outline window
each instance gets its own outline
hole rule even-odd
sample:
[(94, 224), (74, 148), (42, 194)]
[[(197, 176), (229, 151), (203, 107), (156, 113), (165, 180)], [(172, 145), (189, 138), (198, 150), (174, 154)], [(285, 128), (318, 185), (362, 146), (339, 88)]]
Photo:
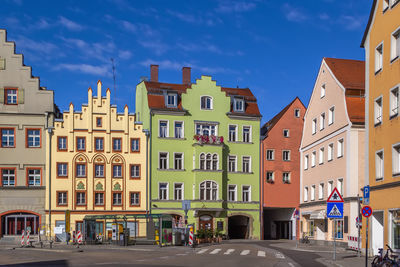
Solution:
[(319, 194), (319, 199), (323, 199), (324, 197), (324, 183), (320, 183), (319, 185), (318, 196)]
[(76, 195), (76, 205), (86, 205), (86, 192), (77, 192)]
[(210, 153), (209, 152), (206, 156), (206, 170), (211, 170), (212, 161), (212, 157)]
[(303, 196), (304, 202), (306, 202), (308, 201), (308, 187), (305, 187), (304, 190), (304, 198)]
[(332, 107), (329, 109), (328, 118), (328, 124), (330, 125), (334, 123), (335, 115), (334, 116), (335, 109), (336, 108)]
[(213, 154), (212, 161), (212, 169), (214, 170), (218, 170), (218, 164), (219, 166), (218, 162), (219, 164), (218, 159), (218, 154)]
[(228, 185), (228, 201), (238, 201), (236, 200), (237, 192), (237, 186), (235, 185)]
[(243, 126), (243, 142), (247, 142), (247, 143), (251, 142), (251, 127), (249, 126)]
[(122, 165), (118, 164), (113, 164), (112, 167), (112, 177), (115, 178), (121, 178), (122, 176)]
[(162, 200), (168, 200), (168, 183), (160, 183), (159, 186), (159, 199)]
[(76, 176), (79, 177), (86, 177), (86, 164), (76, 164)]
[(284, 129), (283, 132), (283, 136), (287, 138), (289, 137), (289, 130), (288, 129)]
[(383, 0), (383, 12), (384, 12), (389, 8), (389, 4), (390, 0)]
[(283, 172), (282, 180), (284, 184), (289, 184), (291, 183), (290, 176), (290, 172)]
[(174, 153), (174, 168), (177, 170), (183, 170), (183, 154), (181, 153)]
[(329, 161), (333, 160), (334, 154), (334, 152), (333, 143), (332, 143), (328, 145), (328, 161)]
[(67, 192), (65, 191), (61, 192), (57, 192), (57, 205), (61, 206), (63, 205), (67, 205)]
[(392, 0), (391, 8), (392, 6), (392, 9), (395, 5), (395, 4), (399, 3), (400, 0)]
[(316, 161), (316, 153), (314, 150), (311, 155), (311, 167), (315, 167)]
[(132, 138), (131, 141), (131, 152), (140, 152), (140, 139), (136, 138)]
[(319, 153), (319, 164), (323, 164), (324, 160), (324, 148), (320, 148)]
[(80, 151), (85, 151), (86, 147), (85, 149), (85, 139), (86, 141), (85, 137), (77, 137), (77, 150)]
[(184, 137), (183, 128), (183, 122), (175, 122), (175, 138), (182, 138)]
[(102, 138), (95, 138), (95, 150), (98, 151), (103, 151), (104, 149), (104, 139)]
[(320, 130), (323, 130), (325, 127), (325, 113), (322, 113), (320, 116)]
[(175, 183), (174, 186), (174, 199), (177, 200), (183, 200), (183, 183)]
[(217, 200), (218, 192), (218, 188), (216, 183), (212, 181), (205, 181), (201, 183), (200, 184), (200, 200)]
[(161, 152), (163, 153), (159, 153), (159, 169), (168, 169), (168, 153), (167, 153)]
[(28, 175), (28, 180), (27, 182), (28, 186), (41, 186), (41, 169), (27, 169)]
[(382, 69), (383, 63), (383, 43), (382, 43), (376, 47), (375, 52), (375, 71), (376, 73), (380, 71)]
[(140, 165), (136, 164), (134, 164), (130, 166), (130, 177), (133, 178), (140, 178)]
[(333, 220), (333, 227), (332, 238), (334, 237), (338, 239), (343, 239), (343, 220), (341, 219), (335, 219), (337, 220)]
[(176, 107), (177, 105), (177, 94), (173, 93), (168, 93), (167, 96), (167, 105), (165, 106), (170, 107)]
[(1, 147), (6, 148), (15, 147), (15, 130), (13, 129), (8, 128), (5, 128), (1, 129)]
[(382, 180), (384, 176), (384, 154), (383, 150), (376, 152), (375, 159), (375, 164), (376, 176), (376, 180)]
[(343, 188), (343, 178), (339, 178), (341, 179), (338, 179), (337, 184), (337, 188), (341, 196), (342, 194), (342, 197), (344, 193)]
[(41, 130), (39, 129), (27, 129), (27, 147), (32, 148), (37, 148), (41, 146)]
[(102, 192), (95, 192), (94, 198), (95, 197), (94, 201), (96, 206), (100, 206), (104, 205), (104, 193)]
[(315, 185), (312, 185), (311, 188), (310, 196), (310, 200), (313, 201), (315, 200)]
[(98, 127), (102, 127), (102, 118), (101, 117), (97, 117), (96, 120), (96, 126)]
[(298, 118), (300, 117), (300, 109), (295, 109), (294, 112), (295, 117)]
[(17, 89), (5, 89), (5, 104), (12, 105), (17, 105)]
[(310, 237), (314, 237), (315, 226), (314, 225), (314, 220), (309, 220), (307, 221), (308, 231), (308, 236)]
[(321, 87), (320, 93), (320, 97), (323, 98), (324, 97), (326, 92), (326, 87), (324, 83)]
[(165, 138), (168, 137), (168, 121), (160, 121), (159, 124), (159, 137)]
[(15, 178), (16, 173), (15, 169), (2, 169), (2, 186), (15, 186)]
[(392, 34), (391, 41), (391, 61), (395, 60), (396, 59), (400, 56), (400, 28), (399, 28)]
[(400, 224), (399, 220), (400, 216), (400, 210), (391, 210), (393, 211), (389, 211), (389, 230), (390, 236), (389, 238), (390, 242), (390, 246), (395, 249), (398, 250), (400, 249)]
[(236, 156), (234, 156), (230, 155), (229, 157), (228, 155), (228, 171), (231, 172), (235, 172), (236, 170)]
[(113, 206), (118, 206), (122, 205), (122, 193), (118, 192), (119, 193), (115, 193), (111, 194), (113, 195), (113, 203), (112, 201)]
[(333, 190), (333, 181), (329, 181), (328, 183), (328, 187), (327, 190), (328, 196), (330, 196)]
[(140, 192), (130, 192), (130, 206), (140, 206)]
[(399, 175), (400, 173), (400, 144), (395, 144), (397, 145), (393, 145), (392, 150), (392, 172), (393, 176)]
[(213, 106), (212, 97), (206, 96), (202, 96), (201, 99), (201, 109), (204, 110), (209, 110), (213, 109)]
[(251, 200), (251, 193), (250, 186), (242, 186), (242, 201), (245, 202), (250, 202)]
[(290, 151), (288, 150), (284, 150), (282, 156), (283, 161), (290, 161)]
[(398, 115), (399, 109), (399, 87), (396, 87), (390, 91), (390, 116), (391, 118)]
[(205, 170), (205, 155), (206, 154), (202, 153), (200, 155), (200, 168), (201, 170)]
[(271, 171), (267, 171), (266, 176), (266, 182), (269, 183), (273, 183), (274, 181), (274, 172)]
[(344, 141), (345, 140), (341, 139), (337, 141), (337, 156), (338, 158), (343, 157), (344, 153)]
[(312, 134), (315, 134), (316, 132), (317, 123), (317, 119), (313, 119), (312, 122)]
[(66, 163), (57, 163), (57, 176), (60, 177), (67, 177), (68, 173), (68, 164)]
[(57, 140), (57, 146), (59, 151), (66, 151), (67, 149), (67, 137), (58, 137)]
[(120, 152), (122, 149), (122, 139), (120, 138), (113, 138), (113, 151), (118, 152)]
[(374, 107), (374, 113), (375, 121), (375, 125), (378, 125), (382, 123), (382, 97), (379, 97), (379, 98), (375, 100)]
[(242, 171), (246, 173), (250, 173), (251, 171), (251, 157), (247, 156), (243, 156), (245, 157), (242, 157)]
[(230, 142), (234, 142), (238, 140), (236, 138), (237, 136), (237, 126), (233, 125), (229, 125), (229, 140)]
[(304, 158), (304, 170), (307, 170), (308, 169), (309, 161), (309, 155), (306, 155)]
[(274, 150), (267, 150), (266, 152), (266, 156), (267, 160), (274, 160)]
[(100, 177), (104, 177), (104, 164), (95, 164), (95, 176), (96, 178)]
[(244, 112), (244, 99), (236, 98), (234, 98), (234, 102), (233, 109), (234, 112)]
[(207, 135), (205, 136), (215, 135), (213, 136), (217, 135), (217, 127), (215, 124), (197, 123), (196, 124), (196, 135)]

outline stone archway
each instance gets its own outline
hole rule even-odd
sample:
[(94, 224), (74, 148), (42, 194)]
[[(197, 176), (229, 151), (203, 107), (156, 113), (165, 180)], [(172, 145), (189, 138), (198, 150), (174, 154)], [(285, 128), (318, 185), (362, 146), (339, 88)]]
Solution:
[(248, 216), (240, 215), (233, 215), (235, 216), (230, 216), (228, 219), (228, 235), (230, 239), (248, 239), (250, 235), (250, 219)]

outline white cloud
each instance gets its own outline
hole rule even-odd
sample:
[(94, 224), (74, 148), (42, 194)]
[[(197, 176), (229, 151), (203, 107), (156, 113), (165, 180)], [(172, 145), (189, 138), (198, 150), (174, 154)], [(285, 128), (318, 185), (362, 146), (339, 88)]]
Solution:
[(109, 65), (96, 66), (87, 64), (60, 64), (56, 66), (55, 65), (54, 70), (58, 71), (59, 70), (65, 70), (78, 72), (95, 75), (102, 76), (111, 76), (111, 71)]
[(119, 52), (118, 57), (122, 59), (127, 60), (131, 58), (132, 57), (132, 53), (128, 50), (119, 50)]
[(340, 17), (339, 21), (344, 25), (345, 29), (350, 30), (355, 30), (360, 28), (363, 27), (363, 19), (359, 17), (352, 16), (346, 15), (344, 15)]
[(220, 1), (218, 6), (215, 10), (216, 12), (221, 13), (233, 13), (246, 12), (254, 9), (255, 7), (256, 9), (256, 5), (254, 2), (244, 1), (227, 1), (223, 0), (225, 1)]
[(81, 25), (77, 23), (62, 16), (60, 16), (59, 19), (59, 23), (63, 26), (72, 31), (81, 31), (84, 27)]
[(137, 31), (137, 29), (136, 25), (133, 24), (127, 21), (121, 21), (123, 28), (130, 32), (136, 33), (135, 32)]
[(138, 40), (138, 42), (142, 47), (147, 48), (153, 50), (155, 54), (160, 55), (166, 52), (169, 48), (169, 46), (168, 45), (157, 40)]
[(194, 14), (183, 13), (176, 11), (171, 10), (167, 10), (167, 13), (185, 22), (190, 23), (199, 23), (202, 22), (193, 15)]
[(58, 48), (55, 44), (49, 42), (41, 41), (36, 41), (23, 36), (18, 36), (16, 40), (15, 40), (17, 48), (21, 48), (26, 51), (29, 51), (42, 54), (43, 55), (49, 55), (58, 54), (54, 52), (59, 49)]
[(69, 47), (78, 49), (81, 53), (82, 58), (94, 58), (99, 60), (103, 62), (109, 62), (109, 59), (117, 49), (115, 43), (112, 41), (106, 41), (106, 40), (101, 43), (94, 43), (90, 44), (85, 41), (80, 39), (59, 37)]
[(326, 13), (321, 13), (320, 15), (319, 13), (319, 18), (322, 20), (329, 20), (330, 18), (330, 16)]
[(287, 20), (294, 22), (302, 22), (308, 19), (308, 17), (303, 11), (298, 8), (296, 8), (287, 3), (283, 5), (283, 11)]

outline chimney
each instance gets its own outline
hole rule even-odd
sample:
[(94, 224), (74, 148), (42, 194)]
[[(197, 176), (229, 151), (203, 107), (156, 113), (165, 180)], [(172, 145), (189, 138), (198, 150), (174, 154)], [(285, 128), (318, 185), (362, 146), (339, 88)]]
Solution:
[(182, 84), (191, 84), (191, 68), (189, 67), (183, 67), (182, 70)]
[(158, 69), (159, 65), (152, 65), (154, 64), (150, 65), (150, 81), (153, 82), (158, 82)]

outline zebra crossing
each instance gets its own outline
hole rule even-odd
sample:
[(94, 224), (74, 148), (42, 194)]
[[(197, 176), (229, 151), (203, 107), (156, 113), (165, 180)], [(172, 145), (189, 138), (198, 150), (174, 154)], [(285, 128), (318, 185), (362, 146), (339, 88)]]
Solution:
[[(242, 250), (238, 250), (231, 248), (224, 250), (220, 248), (215, 248), (211, 249), (207, 248), (202, 248), (204, 249), (200, 249), (195, 253), (198, 254), (207, 254), (216, 255), (220, 254), (225, 255), (240, 254), (238, 255), (245, 256), (250, 255), (252, 256), (256, 255), (258, 257), (266, 257), (266, 251), (260, 250), (256, 251), (252, 251), (247, 249)], [(275, 253), (275, 257), (280, 259), (284, 259), (285, 257), (283, 254), (279, 253)]]

